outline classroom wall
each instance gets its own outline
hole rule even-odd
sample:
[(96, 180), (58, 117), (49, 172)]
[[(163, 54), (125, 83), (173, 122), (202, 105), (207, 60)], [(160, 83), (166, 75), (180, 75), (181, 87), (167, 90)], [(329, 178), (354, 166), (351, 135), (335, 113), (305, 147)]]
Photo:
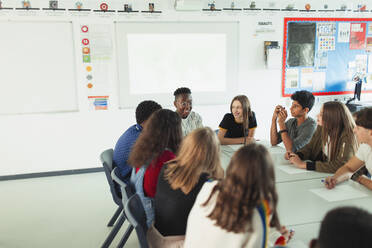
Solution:
[[(79, 112), (29, 114), (17, 115), (0, 115), (0, 155), (2, 159), (0, 169), (0, 176), (7, 175), (87, 168), (100, 167), (99, 154), (105, 149), (114, 147), (117, 139), (127, 128), (135, 122), (134, 109), (118, 109), (118, 92), (115, 59), (115, 55), (110, 68), (113, 74), (110, 80), (110, 105), (108, 110), (94, 111), (89, 110), (84, 86), (78, 83)], [(289, 108), (291, 100), (281, 97), (281, 69), (266, 69), (264, 61), (263, 40), (278, 40), (281, 46), (283, 38), (283, 16), (275, 13), (251, 15), (230, 14), (222, 15), (207, 14), (199, 12), (175, 12), (172, 1), (164, 1), (162, 4), (163, 12), (160, 18), (152, 18), (151, 21), (198, 21), (207, 21), (235, 20), (239, 22), (239, 90), (233, 94), (246, 94), (249, 98), (256, 114), (258, 125), (256, 137), (260, 139), (269, 139), (269, 133), (272, 111), (277, 104), (282, 104)], [(201, 114), (205, 125), (216, 129), (224, 114), (229, 111), (229, 101), (224, 105), (198, 105), (198, 99), (194, 99), (194, 110)], [(81, 23), (112, 23), (112, 19), (96, 17), (92, 18), (86, 17), (82, 20), (74, 19), (74, 26), (79, 27)], [(312, 117), (316, 115), (322, 102), (337, 98), (343, 101), (346, 96), (329, 96), (317, 99), (316, 105), (311, 112)], [(272, 22), (270, 29), (275, 30), (271, 32), (257, 32), (261, 27), (257, 23), (261, 21), (266, 22)], [(169, 97), (169, 106), (164, 106), (172, 109), (173, 96), (171, 91)], [(146, 21), (150, 19), (138, 15), (135, 21)], [(329, 4), (339, 4), (339, 0), (332, 0)], [(78, 55), (81, 48), (77, 46), (76, 51)], [(78, 70), (78, 82), (82, 77)], [(365, 99), (370, 99), (370, 96), (361, 96)], [(324, 1), (316, 1), (318, 5)], [(74, 37), (79, 37), (78, 31)], [(356, 1), (350, 3), (356, 4)], [(352, 13), (356, 15), (361, 13)]]

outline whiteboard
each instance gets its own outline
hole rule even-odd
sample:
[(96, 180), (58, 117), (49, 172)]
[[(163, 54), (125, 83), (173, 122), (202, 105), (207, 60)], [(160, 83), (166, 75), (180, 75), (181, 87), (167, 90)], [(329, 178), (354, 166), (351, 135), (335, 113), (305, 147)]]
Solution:
[(1, 94), (0, 101), (0, 114), (14, 114), (71, 111), (78, 110), (77, 97), (73, 33), (72, 22), (34, 22), (12, 21), (0, 21), (0, 90)]
[(202, 22), (117, 22), (115, 26), (116, 30), (116, 38), (119, 91), (119, 108), (126, 108), (135, 107), (142, 100), (152, 99), (163, 105), (170, 105), (173, 100), (173, 92), (179, 87), (189, 87), (192, 92), (194, 104), (224, 104), (230, 101), (238, 87), (238, 38), (239, 22), (220, 22), (216, 23)]

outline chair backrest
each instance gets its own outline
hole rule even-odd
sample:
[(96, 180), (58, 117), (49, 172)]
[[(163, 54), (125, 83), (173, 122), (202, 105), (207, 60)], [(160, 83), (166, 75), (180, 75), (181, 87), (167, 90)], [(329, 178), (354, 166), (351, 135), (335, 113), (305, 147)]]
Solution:
[(140, 245), (141, 248), (148, 248), (148, 244), (146, 235), (148, 230), (147, 225), (146, 218), (146, 214), (144, 209), (140, 198), (138, 194), (135, 194), (129, 198), (124, 207), (124, 210), (128, 220), (131, 224), (136, 230), (136, 231)]
[(122, 199), (123, 206), (125, 206), (125, 205), (128, 200), (134, 193), (134, 192), (131, 187), (121, 180), (117, 175), (117, 168), (114, 168), (111, 173), (111, 176), (114, 182), (115, 182), (119, 185), (121, 189)]
[(113, 149), (108, 149), (101, 153), (100, 157), (104, 170), (110, 189), (113, 199), (113, 200), (117, 205), (122, 206), (121, 194), (115, 186), (115, 184), (111, 176), (111, 173), (114, 167), (113, 158)]

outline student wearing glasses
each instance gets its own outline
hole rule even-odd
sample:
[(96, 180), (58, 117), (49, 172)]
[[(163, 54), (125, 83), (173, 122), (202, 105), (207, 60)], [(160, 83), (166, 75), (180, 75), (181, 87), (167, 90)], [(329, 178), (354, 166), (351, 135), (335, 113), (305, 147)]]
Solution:
[(182, 130), (183, 136), (185, 136), (195, 129), (203, 127), (202, 120), (201, 116), (197, 113), (193, 111), (192, 110), (192, 99), (191, 92), (190, 88), (182, 87), (175, 90), (174, 95), (175, 99), (174, 101), (174, 105), (176, 108), (176, 112), (178, 113), (182, 120)]

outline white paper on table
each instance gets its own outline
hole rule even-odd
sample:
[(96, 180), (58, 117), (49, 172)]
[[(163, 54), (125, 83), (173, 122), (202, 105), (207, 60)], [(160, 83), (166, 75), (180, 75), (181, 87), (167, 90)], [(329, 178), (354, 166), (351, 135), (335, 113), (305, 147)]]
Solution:
[(277, 167), (281, 170), (288, 174), (299, 174), (306, 173), (311, 172), (305, 169), (301, 169), (296, 167), (292, 165), (278, 165)]
[(339, 185), (341, 186), (336, 186), (335, 188), (330, 190), (324, 187), (322, 188), (310, 189), (311, 192), (317, 195), (325, 200), (329, 202), (339, 201), (352, 199), (366, 197), (368, 195), (354, 188), (349, 185)]

